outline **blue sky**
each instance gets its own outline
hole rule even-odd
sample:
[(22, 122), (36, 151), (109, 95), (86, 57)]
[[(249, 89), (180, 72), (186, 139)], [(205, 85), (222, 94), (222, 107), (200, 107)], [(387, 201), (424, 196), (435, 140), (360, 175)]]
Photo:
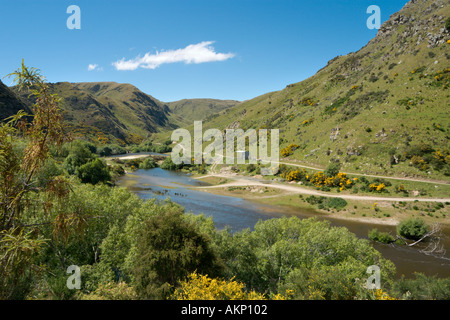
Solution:
[[(2, 0), (0, 7), (0, 34), (2, 41), (0, 49), (0, 78), (18, 68), (23, 57), (27, 65), (41, 69), (49, 82), (67, 81), (72, 82), (110, 81), (131, 84), (160, 100), (166, 102), (187, 98), (209, 98), (246, 100), (268, 92), (282, 89), (288, 84), (298, 82), (312, 76), (332, 58), (358, 50), (376, 35), (376, 30), (367, 29), (366, 22), (371, 15), (365, 12), (370, 5), (380, 6), (382, 23), (403, 7), (407, 0), (187, 0), (84, 0)], [(81, 11), (81, 30), (68, 30), (66, 22), (71, 15), (66, 12), (69, 5), (77, 5)], [(12, 85), (10, 79), (1, 79), (8, 85)]]

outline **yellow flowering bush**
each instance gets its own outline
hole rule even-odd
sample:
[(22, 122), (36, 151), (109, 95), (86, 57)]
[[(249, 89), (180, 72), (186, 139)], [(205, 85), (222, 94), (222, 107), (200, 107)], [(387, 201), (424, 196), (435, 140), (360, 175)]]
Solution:
[(377, 183), (373, 183), (369, 185), (370, 191), (383, 192), (386, 186), (384, 183), (375, 184)]
[(313, 184), (317, 187), (319, 188), (324, 187), (339, 187), (340, 191), (345, 190), (343, 189), (349, 188), (353, 185), (353, 181), (347, 177), (345, 173), (340, 172), (334, 176), (330, 177), (326, 176), (323, 171), (320, 171), (316, 173), (310, 178), (309, 182)]
[(433, 75), (434, 80), (436, 80), (430, 85), (438, 86), (442, 86), (447, 89), (450, 84), (450, 68), (447, 68), (442, 70), (436, 71), (438, 72)]
[(411, 158), (411, 163), (412, 165), (420, 170), (424, 171), (428, 169), (428, 165), (427, 162), (421, 157), (416, 155)]
[(443, 150), (439, 149), (433, 153), (433, 158), (437, 160), (439, 162), (450, 164), (450, 155), (448, 151), (448, 150), (441, 151)]
[(316, 103), (312, 98), (308, 97), (306, 97), (299, 101), (299, 104), (305, 106), (315, 106), (316, 104)]
[[(244, 284), (233, 280), (228, 281), (220, 279), (213, 279), (208, 277), (208, 275), (200, 275), (195, 272), (189, 275), (187, 280), (182, 282), (180, 287), (176, 289), (172, 296), (172, 299), (179, 300), (266, 300), (265, 296), (252, 290), (253, 291), (245, 291)], [(277, 299), (281, 299), (281, 296), (277, 296)]]
[(285, 179), (289, 181), (298, 181), (303, 180), (306, 176), (307, 174), (304, 168), (300, 170), (294, 170), (283, 173), (281, 176)]
[(397, 299), (390, 296), (389, 295), (389, 294), (385, 292), (384, 293), (382, 289), (376, 289), (374, 293), (375, 300), (397, 300)]
[(289, 146), (285, 148), (280, 151), (281, 155), (281, 156), (286, 157), (292, 154), (299, 146), (300, 145), (294, 144), (290, 144)]

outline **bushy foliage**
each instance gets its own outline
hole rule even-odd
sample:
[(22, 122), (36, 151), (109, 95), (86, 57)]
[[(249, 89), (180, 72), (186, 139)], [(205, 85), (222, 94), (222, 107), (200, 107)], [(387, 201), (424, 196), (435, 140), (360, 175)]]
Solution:
[(410, 218), (400, 222), (397, 227), (397, 231), (399, 235), (408, 239), (417, 240), (418, 240), (424, 236), (429, 230), (429, 228), (423, 219), (419, 218)]
[(307, 176), (307, 180), (309, 177), (309, 182), (313, 184), (318, 188), (338, 187), (340, 191), (341, 191), (347, 188), (351, 188), (353, 184), (352, 180), (348, 178), (346, 174), (341, 172), (334, 176), (328, 176), (321, 171), (314, 173), (311, 177)]
[(152, 157), (147, 157), (139, 164), (139, 168), (142, 169), (151, 169), (157, 167), (157, 164)]
[(415, 273), (415, 278), (407, 279), (403, 277), (394, 283), (392, 289), (392, 295), (400, 299), (415, 300), (450, 300), (450, 278), (437, 278), (433, 276), (427, 276), (421, 273)]
[(171, 143), (171, 141), (167, 141), (163, 144), (155, 144), (154, 146), (152, 142), (147, 140), (138, 145), (134, 145), (129, 148), (131, 152), (136, 153), (145, 152), (166, 153), (171, 151), (173, 149), (169, 146)]
[(143, 298), (166, 298), (173, 291), (173, 287), (179, 284), (180, 279), (184, 278), (194, 271), (214, 275), (220, 274), (221, 266), (216, 254), (210, 245), (209, 237), (199, 232), (195, 225), (184, 220), (181, 211), (172, 211), (152, 217), (144, 222), (143, 228), (139, 230), (137, 250), (137, 254), (132, 272), (135, 278), (136, 290), (139, 296)]
[(75, 140), (71, 145), (69, 151), (70, 152), (66, 158), (65, 158), (63, 166), (66, 171), (71, 175), (76, 174), (76, 170), (83, 165), (94, 159), (95, 159), (95, 155), (86, 146), (83, 142), (79, 140)]
[(54, 159), (50, 158), (48, 159), (47, 159), (42, 168), (37, 175), (37, 185), (42, 188), (43, 188), (49, 184), (54, 178), (63, 174), (64, 172), (61, 165), (57, 163)]
[(340, 164), (336, 162), (332, 162), (334, 163), (329, 164), (325, 170), (324, 173), (326, 176), (335, 176), (340, 172), (340, 168), (341, 168)]
[(344, 199), (336, 197), (327, 197), (319, 196), (321, 197), (314, 196), (310, 196), (305, 199), (309, 204), (315, 205), (317, 204), (319, 209), (327, 209), (331, 208), (339, 210), (345, 208), (347, 205), (347, 201)]
[[(439, 171), (440, 170), (448, 171), (450, 167), (450, 153), (448, 149), (435, 149), (431, 146), (427, 144), (420, 144), (418, 145), (414, 145), (408, 146), (405, 150), (403, 155), (405, 159), (409, 160), (411, 165), (417, 168), (422, 171), (426, 171), (432, 168)], [(434, 124), (435, 127), (438, 128), (439, 124)]]
[(125, 154), (127, 151), (125, 148), (120, 146), (116, 144), (111, 144), (107, 145), (103, 145), (97, 148), (97, 153), (101, 156), (103, 157), (113, 155)]
[[(385, 283), (389, 283), (392, 278), (395, 268), (392, 263), (382, 258), (380, 253), (373, 249), (367, 240), (359, 239), (345, 228), (331, 227), (329, 222), (312, 219), (301, 220), (295, 217), (289, 218), (272, 219), (258, 222), (253, 232), (246, 230), (233, 234), (223, 231), (217, 241), (221, 255), (227, 266), (227, 275), (236, 276), (236, 280), (245, 283), (246, 287), (261, 292), (285, 292), (286, 288), (296, 290), (296, 285), (291, 285), (296, 277), (302, 288), (307, 288), (308, 284), (299, 277), (301, 273), (308, 279), (313, 276), (313, 272), (324, 274), (331, 272), (342, 275), (336, 278), (330, 277), (329, 287), (334, 286), (338, 287), (338, 283), (344, 281), (349, 285), (355, 285), (355, 278), (364, 279), (367, 266), (376, 264), (380, 266)], [(353, 287), (348, 290), (350, 296), (357, 290)], [(317, 288), (323, 286), (317, 283)]]
[(172, 161), (171, 157), (167, 157), (160, 166), (162, 169), (167, 170), (173, 171), (180, 170), (183, 166), (183, 164), (176, 164)]
[(306, 179), (307, 173), (305, 169), (301, 169), (297, 170), (291, 170), (281, 173), (281, 176), (285, 179), (289, 181), (302, 181)]
[[(350, 188), (355, 184), (351, 179), (349, 179), (345, 173), (339, 172), (338, 165), (332, 163), (325, 174), (323, 171), (319, 171), (312, 174), (308, 173), (305, 169), (291, 169), (285, 166), (280, 166), (279, 175), (283, 178), (289, 181), (301, 181), (310, 184), (314, 185), (318, 188), (327, 191), (332, 187), (338, 187), (340, 191)], [(334, 175), (330, 175), (334, 173)]]
[(105, 162), (98, 158), (94, 160), (82, 165), (76, 169), (76, 175), (80, 178), (81, 182), (86, 183), (96, 184), (100, 182), (106, 182), (111, 180), (111, 176), (108, 167)]
[[(44, 174), (43, 178), (49, 179), (47, 185), (36, 186), (39, 174), (43, 172), (43, 168), (48, 159), (52, 147), (57, 148), (62, 145), (66, 138), (63, 129), (63, 117), (60, 109), (58, 96), (50, 94), (48, 90), (48, 85), (38, 69), (26, 67), (23, 61), (20, 69), (8, 75), (14, 77), (14, 81), (20, 90), (27, 90), (29, 97), (35, 99), (32, 109), (34, 115), (29, 117), (22, 111), (0, 123), (0, 299), (7, 299), (22, 298), (30, 288), (30, 280), (33, 269), (37, 267), (35, 263), (35, 255), (41, 251), (45, 244), (44, 239), (38, 237), (39, 233), (37, 229), (29, 229), (25, 227), (26, 215), (26, 210), (32, 206), (30, 200), (36, 192), (47, 192), (52, 196), (41, 202), (32, 202), (34, 206), (39, 208), (43, 206), (51, 207), (53, 203), (63, 201), (66, 194), (61, 179), (52, 179)], [(47, 223), (51, 225), (56, 222), (48, 217)], [(21, 146), (17, 148), (16, 140), (22, 140)]]
[(204, 275), (197, 274), (197, 272), (194, 272), (189, 275), (187, 280), (181, 282), (180, 286), (176, 289), (171, 298), (175, 300), (263, 300), (265, 299), (264, 295), (256, 292), (254, 290), (246, 291), (244, 284), (233, 280), (214, 279)]
[(133, 287), (129, 286), (126, 282), (117, 282), (119, 283), (111, 282), (107, 282), (105, 283), (100, 283), (96, 289), (92, 293), (88, 294), (84, 294), (80, 296), (80, 300), (133, 300), (137, 299), (137, 295)]
[(283, 148), (280, 152), (282, 157), (287, 157), (293, 154), (294, 151), (299, 148), (299, 145), (295, 144), (291, 144), (285, 148)]
[(395, 238), (391, 235), (389, 233), (383, 232), (378, 231), (375, 227), (374, 229), (370, 230), (368, 236), (371, 240), (383, 243), (391, 243), (395, 241)]

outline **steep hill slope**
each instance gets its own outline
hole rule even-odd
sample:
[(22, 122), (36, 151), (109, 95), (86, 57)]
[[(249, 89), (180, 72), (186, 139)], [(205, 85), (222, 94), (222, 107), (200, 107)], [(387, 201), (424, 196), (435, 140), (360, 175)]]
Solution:
[(203, 99), (184, 99), (178, 101), (172, 102), (168, 102), (167, 104), (172, 114), (172, 121), (177, 123), (181, 126), (185, 125), (189, 125), (193, 123), (193, 121), (200, 120), (210, 119), (216, 116), (220, 112), (236, 105), (240, 102), (239, 101), (231, 100)]
[[(170, 130), (192, 124), (194, 120), (202, 120), (213, 117), (219, 112), (235, 105), (240, 102), (232, 100), (202, 99), (186, 99), (168, 103), (162, 102), (147, 94), (130, 84), (123, 84), (112, 82), (90, 82), (78, 83), (61, 82), (49, 84), (50, 90), (61, 98), (66, 120), (70, 125), (70, 131), (81, 138), (102, 143), (115, 142), (122, 144), (132, 144), (137, 143), (157, 132)], [(3, 85), (0, 89), (0, 94), (6, 96), (2, 99), (4, 106), (1, 112), (8, 116), (14, 114), (21, 108), (28, 108), (34, 101), (28, 96), (28, 92), (18, 92), (16, 87), (9, 88)], [(11, 102), (16, 95), (21, 97), (15, 103)]]
[[(71, 126), (71, 131), (80, 137), (87, 138), (93, 141), (97, 140), (103, 143), (109, 142), (130, 143), (136, 143), (162, 128), (171, 128), (167, 117), (170, 111), (166, 105), (129, 84), (120, 84), (112, 82), (90, 83), (78, 83), (60, 82), (49, 84), (51, 92), (57, 94), (62, 100), (61, 104), (65, 114), (65, 118)], [(18, 92), (27, 103), (32, 103), (26, 92)]]
[(7, 118), (17, 113), (18, 111), (23, 110), (27, 113), (32, 114), (30, 108), (17, 97), (16, 94), (0, 81), (0, 120)]
[(205, 128), (280, 129), (280, 149), (294, 144), (293, 153), (282, 160), (323, 167), (334, 161), (340, 162), (343, 171), (402, 176), (418, 176), (443, 179), (449, 179), (450, 171), (449, 141), (450, 133), (449, 101), (450, 71), (450, 34), (448, 28), (450, 13), (449, 0), (419, 0), (408, 2), (402, 10), (392, 16), (381, 27), (376, 37), (359, 51), (334, 58), (314, 76), (301, 82), (289, 85), (283, 90), (266, 94), (244, 102), (224, 111), (219, 116), (203, 124)]
[(100, 101), (113, 107), (113, 111), (118, 118), (128, 127), (142, 135), (155, 132), (165, 127), (171, 127), (168, 121), (169, 109), (165, 103), (158, 100), (148, 94), (144, 93), (134, 86), (130, 84), (120, 84), (112, 82), (94, 83), (74, 83), (75, 88), (82, 90), (91, 94)]

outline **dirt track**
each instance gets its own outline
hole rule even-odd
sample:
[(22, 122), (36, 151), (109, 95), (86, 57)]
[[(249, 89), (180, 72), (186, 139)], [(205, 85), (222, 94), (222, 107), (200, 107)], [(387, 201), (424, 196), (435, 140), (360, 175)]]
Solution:
[(450, 198), (437, 198), (397, 197), (362, 196), (360, 195), (336, 194), (332, 194), (297, 186), (263, 181), (253, 178), (251, 179), (240, 176), (228, 174), (210, 174), (197, 179), (205, 178), (211, 176), (236, 180), (229, 183), (219, 185), (203, 187), (196, 187), (199, 189), (218, 188), (242, 186), (261, 186), (280, 189), (296, 194), (303, 194), (330, 197), (337, 197), (345, 199), (352, 200), (382, 201), (393, 201), (391, 202), (408, 201), (437, 202), (450, 202)]

